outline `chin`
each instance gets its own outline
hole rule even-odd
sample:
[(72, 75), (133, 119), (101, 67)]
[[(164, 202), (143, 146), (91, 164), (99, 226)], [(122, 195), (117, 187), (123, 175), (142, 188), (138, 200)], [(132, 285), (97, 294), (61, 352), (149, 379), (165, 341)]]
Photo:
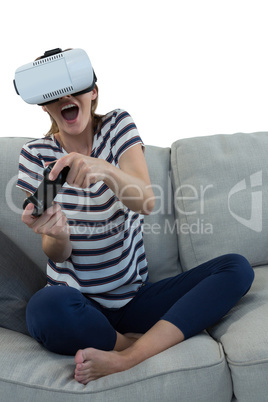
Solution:
[(85, 130), (86, 129), (82, 126), (81, 128), (81, 125), (73, 124), (75, 125), (71, 126), (64, 127), (63, 131), (67, 134), (69, 135), (78, 136), (84, 132)]

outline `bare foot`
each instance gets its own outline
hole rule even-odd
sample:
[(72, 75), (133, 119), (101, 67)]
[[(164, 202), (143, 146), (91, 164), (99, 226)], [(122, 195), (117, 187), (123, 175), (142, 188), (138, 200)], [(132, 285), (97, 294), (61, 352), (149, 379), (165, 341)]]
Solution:
[(76, 381), (85, 385), (89, 382), (97, 379), (104, 376), (118, 372), (128, 369), (127, 361), (124, 357), (120, 352), (112, 351), (107, 352), (92, 348), (88, 348), (86, 349), (78, 351), (75, 357), (76, 367), (74, 376)]
[(75, 373), (75, 379), (82, 384), (86, 384), (91, 381), (107, 375), (128, 369), (127, 362), (123, 355), (119, 353), (127, 349), (137, 341), (142, 335), (138, 333), (126, 333), (124, 335), (117, 333), (117, 342), (114, 351), (107, 352), (92, 348), (83, 349), (78, 351), (75, 357), (76, 366)]
[[(127, 334), (129, 338), (125, 335), (119, 335), (117, 343), (121, 343), (121, 351), (114, 350), (108, 352), (92, 348), (88, 348), (78, 351), (75, 357), (76, 366), (75, 373), (75, 379), (82, 384), (86, 384), (101, 377), (126, 370), (159, 353), (184, 340), (184, 335), (178, 327), (168, 321), (160, 320), (146, 333), (142, 336), (137, 335), (135, 340), (132, 334)], [(120, 340), (131, 342), (131, 345), (125, 349)]]

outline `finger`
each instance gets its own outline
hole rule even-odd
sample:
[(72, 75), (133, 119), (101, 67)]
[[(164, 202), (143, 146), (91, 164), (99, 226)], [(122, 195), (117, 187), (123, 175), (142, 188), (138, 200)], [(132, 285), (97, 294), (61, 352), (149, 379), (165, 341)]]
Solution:
[(51, 217), (45, 224), (40, 227), (40, 231), (41, 230), (43, 234), (49, 234), (54, 235), (61, 231), (62, 229), (66, 224), (67, 220), (65, 216), (60, 212), (59, 211), (54, 214)]
[(56, 204), (56, 205), (52, 206), (41, 215), (38, 220), (35, 221), (31, 226), (31, 227), (35, 232), (40, 234), (44, 234), (48, 233), (48, 232), (55, 223), (57, 219), (56, 218), (57, 214), (61, 214), (61, 210), (60, 205)]
[(80, 187), (83, 188), (88, 188), (90, 185), (95, 184), (96, 184), (96, 175), (93, 173), (89, 173), (91, 172), (87, 173), (84, 177), (84, 179)]
[(61, 211), (61, 208), (59, 204), (55, 203), (55, 204), (48, 208), (39, 218), (38, 222), (38, 226), (42, 227), (43, 226), (47, 224), (47, 222), (51, 220), (53, 216)]
[(50, 236), (60, 236), (64, 235), (65, 238), (67, 236), (65, 235), (70, 235), (70, 232), (68, 223), (67, 218), (64, 213), (60, 209), (55, 212), (47, 222), (41, 229), (43, 234), (46, 234)]
[(34, 204), (30, 203), (25, 207), (25, 208), (22, 215), (22, 221), (29, 226), (30, 225), (34, 224), (37, 219), (37, 217), (35, 217), (31, 214), (33, 213), (35, 208)]
[(56, 159), (53, 161), (45, 162), (45, 167), (46, 167), (52, 163), (58, 161)]
[(75, 187), (84, 188), (88, 188), (91, 183), (91, 179), (90, 166), (85, 166), (85, 165), (81, 167), (73, 170), (77, 171), (76, 172), (76, 175), (73, 180), (73, 184)]
[(76, 187), (80, 187), (79, 178), (78, 179), (80, 169), (78, 165), (77, 160), (74, 160), (72, 163), (69, 173), (68, 172), (67, 183), (71, 186)]
[(63, 168), (67, 166), (71, 167), (74, 158), (74, 154), (71, 153), (71, 154), (66, 155), (59, 159), (54, 166), (49, 175), (49, 180), (53, 181), (54, 180), (58, 177), (59, 173), (61, 172)]

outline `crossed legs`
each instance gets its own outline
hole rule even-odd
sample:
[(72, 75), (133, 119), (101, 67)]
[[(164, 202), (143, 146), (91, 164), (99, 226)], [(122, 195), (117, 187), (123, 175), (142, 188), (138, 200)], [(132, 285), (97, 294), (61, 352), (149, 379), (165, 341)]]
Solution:
[[(203, 264), (196, 268), (172, 278), (161, 281), (155, 284), (146, 284), (129, 304), (117, 312), (110, 312), (91, 302), (74, 289), (59, 286), (57, 290), (52, 288), (43, 289), (30, 300), (27, 310), (27, 318), (29, 333), (50, 350), (59, 353), (75, 355), (76, 368), (75, 373), (75, 379), (84, 384), (103, 376), (128, 369), (143, 361), (196, 334), (220, 320), (239, 300), (249, 289), (254, 277), (253, 271), (247, 260), (238, 255), (233, 254), (220, 257)], [(68, 291), (69, 297), (63, 296)], [(137, 335), (128, 333), (136, 331)], [(46, 296), (50, 291), (50, 298)], [(42, 299), (40, 304), (40, 294)]]

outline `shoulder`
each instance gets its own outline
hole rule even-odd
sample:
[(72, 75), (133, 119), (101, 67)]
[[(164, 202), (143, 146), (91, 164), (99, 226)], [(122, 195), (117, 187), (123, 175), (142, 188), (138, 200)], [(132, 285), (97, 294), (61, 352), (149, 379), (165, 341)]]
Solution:
[(102, 117), (102, 121), (101, 123), (100, 130), (114, 129), (115, 128), (120, 124), (128, 124), (130, 121), (133, 122), (133, 120), (131, 116), (126, 110), (118, 108), (111, 111)]
[(24, 148), (26, 148), (30, 150), (40, 149), (44, 149), (55, 148), (55, 144), (57, 148), (58, 147), (55, 143), (53, 137), (49, 136), (51, 137), (47, 137), (36, 139), (34, 139), (26, 143), (23, 147)]
[(52, 136), (50, 137), (46, 137), (38, 139), (34, 139), (26, 143), (22, 148), (20, 155), (21, 158), (25, 159), (25, 164), (27, 159), (28, 162), (33, 162), (43, 168), (46, 162), (50, 162), (60, 158), (63, 153), (61, 146), (56, 142)]
[(108, 117), (107, 118), (113, 117), (111, 118), (116, 118), (122, 115), (125, 115), (130, 116), (130, 114), (125, 110), (120, 108), (116, 108), (118, 109), (115, 109), (107, 113), (104, 117), (104, 118)]
[(40, 138), (41, 139), (35, 139), (28, 142), (23, 146), (23, 149), (27, 149), (28, 151), (32, 153), (45, 154), (49, 153), (50, 154), (62, 154), (63, 150), (61, 146), (57, 140), (55, 139), (53, 135), (52, 136)]

